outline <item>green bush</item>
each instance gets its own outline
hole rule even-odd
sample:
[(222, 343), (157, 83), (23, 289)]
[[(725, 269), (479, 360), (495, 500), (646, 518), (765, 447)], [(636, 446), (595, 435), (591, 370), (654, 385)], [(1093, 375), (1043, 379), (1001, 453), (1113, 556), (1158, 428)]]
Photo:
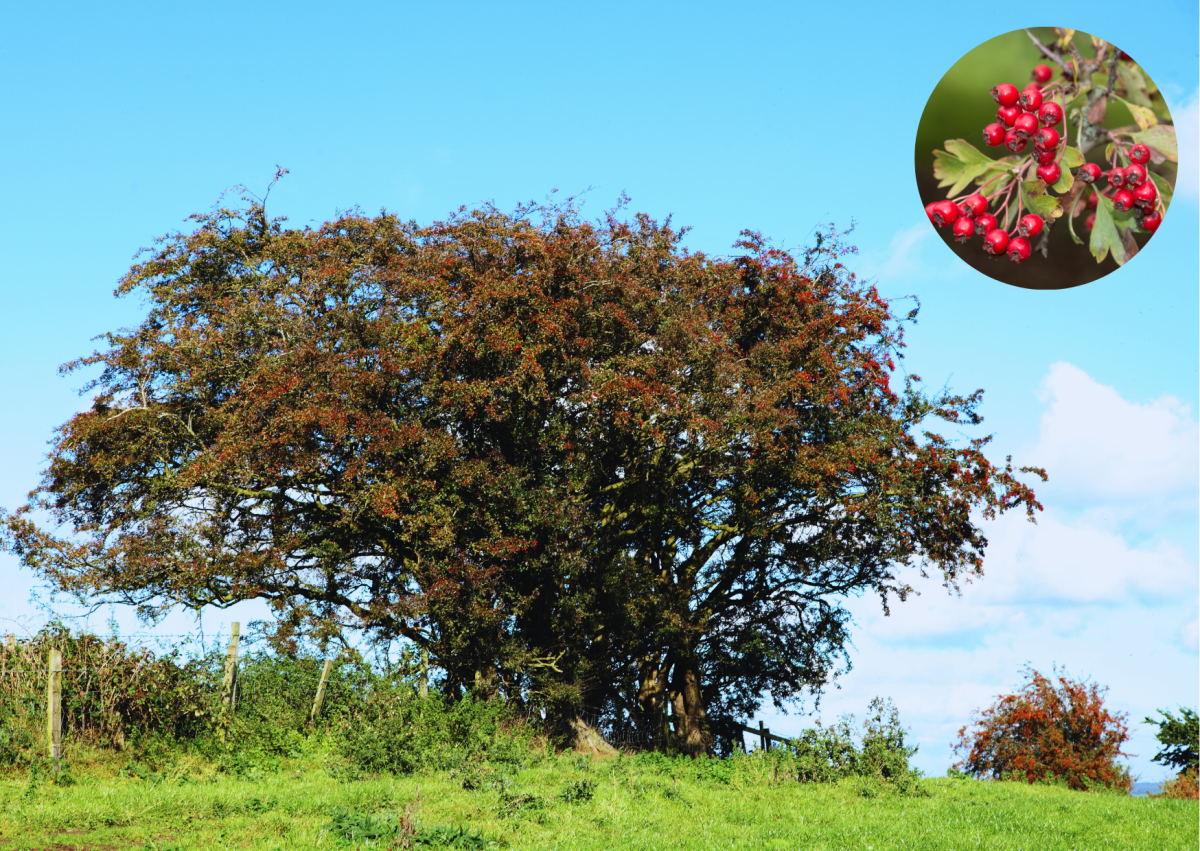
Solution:
[(334, 749), (348, 762), (368, 772), (406, 774), (419, 771), (459, 769), (468, 763), (486, 762), (521, 766), (531, 761), (534, 732), (499, 701), (476, 700), (470, 694), (457, 701), (447, 701), (440, 696), (418, 697), (410, 683), (380, 678), (374, 682), (363, 704), (344, 713), (334, 735)]

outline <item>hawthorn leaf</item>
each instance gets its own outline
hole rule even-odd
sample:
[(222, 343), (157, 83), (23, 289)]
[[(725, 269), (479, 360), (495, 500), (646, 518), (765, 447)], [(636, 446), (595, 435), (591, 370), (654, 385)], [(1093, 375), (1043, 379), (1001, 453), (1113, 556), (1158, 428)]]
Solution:
[(1065, 146), (1064, 150), (1060, 163), (1061, 167), (1065, 170), (1081, 166), (1084, 162), (1083, 154), (1076, 148)]
[(1169, 208), (1173, 194), (1173, 187), (1170, 182), (1160, 175), (1153, 172), (1147, 172), (1153, 182), (1163, 203), (1164, 211)]
[(1130, 111), (1139, 128), (1144, 131), (1158, 124), (1158, 120), (1152, 109), (1134, 103), (1114, 95), (1116, 99), (1122, 102)]
[(1125, 86), (1127, 93), (1125, 98), (1139, 106), (1146, 108), (1153, 108), (1153, 104), (1148, 96), (1146, 83), (1140, 71), (1127, 63), (1118, 63), (1118, 79)]
[(945, 149), (965, 163), (976, 164), (996, 165), (997, 161), (988, 156), (963, 139), (945, 140)]
[[(1068, 233), (1072, 240), (1077, 244), (1082, 244), (1083, 240), (1074, 232), (1074, 220), (1075, 216), (1067, 216), (1068, 220)], [(1086, 210), (1086, 205), (1083, 206)]]
[(1112, 162), (1115, 147), (1114, 143), (1109, 142), (1105, 149), (1104, 159), (1106, 164)]
[(1118, 265), (1124, 265), (1127, 259), (1126, 250), (1114, 218), (1115, 211), (1110, 200), (1101, 195), (1096, 210), (1089, 248), (1098, 263), (1102, 262), (1110, 251)]
[(1059, 180), (1050, 187), (1057, 193), (1061, 195), (1069, 191), (1074, 183), (1074, 174), (1067, 168), (1063, 166)]
[(947, 197), (952, 197), (958, 194), (974, 180), (989, 171), (989, 166), (985, 164), (969, 164), (943, 151), (937, 150), (934, 154), (934, 174), (939, 180), (938, 187), (951, 187), (947, 192)]
[(1178, 163), (1178, 152), (1176, 135), (1174, 126), (1159, 124), (1130, 135), (1135, 141), (1144, 144), (1151, 149), (1152, 155), (1156, 152), (1167, 160)]
[(1046, 220), (1058, 217), (1062, 215), (1058, 198), (1046, 194), (1046, 184), (1042, 180), (1026, 181), (1021, 183), (1022, 204), (1028, 212), (1036, 214)]
[(1026, 199), (1046, 194), (1046, 186), (1044, 182), (1039, 179), (1022, 181), (1020, 185), (1021, 190)]

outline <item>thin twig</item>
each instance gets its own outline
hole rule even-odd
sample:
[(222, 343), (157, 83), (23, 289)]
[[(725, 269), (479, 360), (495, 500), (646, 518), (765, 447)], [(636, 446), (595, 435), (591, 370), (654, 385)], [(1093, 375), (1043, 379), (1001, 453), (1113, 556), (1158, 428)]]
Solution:
[(1061, 67), (1065, 73), (1070, 73), (1070, 67), (1059, 54), (1042, 44), (1038, 38), (1032, 33), (1030, 29), (1026, 28), (1025, 32), (1045, 57), (1053, 61)]
[(1114, 48), (1112, 58), (1109, 67), (1109, 77), (1106, 88), (1106, 95), (1112, 95), (1117, 77), (1117, 63), (1120, 56), (1120, 52)]

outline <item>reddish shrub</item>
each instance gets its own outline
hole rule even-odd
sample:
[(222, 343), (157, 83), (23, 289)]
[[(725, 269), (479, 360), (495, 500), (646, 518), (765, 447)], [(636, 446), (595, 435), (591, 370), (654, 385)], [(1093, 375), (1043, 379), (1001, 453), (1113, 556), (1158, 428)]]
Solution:
[(1070, 788), (1082, 790), (1099, 785), (1128, 792), (1132, 783), (1126, 768), (1115, 763), (1118, 756), (1127, 756), (1120, 748), (1128, 739), (1127, 714), (1109, 712), (1102, 704), (1107, 689), (1070, 680), (1063, 672), (1055, 671), (1057, 684), (1030, 667), (1025, 670), (1026, 683), (1018, 693), (1004, 696), (973, 719), (974, 729), (961, 728), (955, 751), (968, 754), (955, 768), (977, 776), (995, 779), (1021, 779), (1031, 783), (1050, 780), (1064, 781)]
[(1198, 781), (1196, 769), (1192, 768), (1180, 773), (1173, 778), (1168, 780), (1163, 784), (1162, 791), (1157, 794), (1151, 794), (1150, 797), (1161, 797), (1175, 799), (1200, 799), (1200, 785)]

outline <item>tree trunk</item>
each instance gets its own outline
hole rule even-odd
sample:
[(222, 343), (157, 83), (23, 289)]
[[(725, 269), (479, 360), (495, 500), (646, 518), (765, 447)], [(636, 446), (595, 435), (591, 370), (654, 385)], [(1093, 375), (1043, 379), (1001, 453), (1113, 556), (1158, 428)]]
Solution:
[(703, 704), (698, 661), (693, 654), (679, 659), (676, 664), (676, 673), (678, 697), (676, 711), (678, 716), (677, 727), (678, 738), (682, 751), (696, 757), (707, 752), (708, 742), (707, 721)]
[(639, 662), (639, 685), (638, 700), (644, 721), (648, 723), (653, 737), (653, 745), (656, 750), (663, 751), (670, 739), (669, 720), (667, 716), (666, 673), (660, 659), (654, 656), (645, 656)]
[(590, 754), (595, 757), (616, 757), (618, 753), (616, 749), (604, 739), (600, 732), (581, 718), (577, 717), (570, 720), (569, 724), (572, 734), (572, 744), (574, 752)]

